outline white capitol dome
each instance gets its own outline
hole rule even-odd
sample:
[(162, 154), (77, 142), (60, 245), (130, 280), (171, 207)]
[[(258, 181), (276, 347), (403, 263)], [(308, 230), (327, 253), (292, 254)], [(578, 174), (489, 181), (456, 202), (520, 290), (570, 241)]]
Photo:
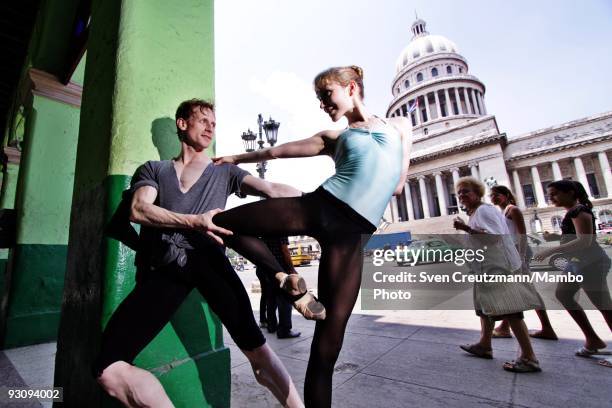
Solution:
[(458, 53), (458, 49), (454, 42), (441, 35), (434, 35), (427, 34), (416, 37), (412, 40), (399, 55), (396, 64), (396, 72), (399, 72), (401, 69), (415, 60), (430, 54), (443, 52), (446, 53)]
[(418, 19), (410, 26), (413, 36), (396, 61), (395, 74), (391, 84), (391, 92), (393, 96), (386, 113), (388, 117), (403, 116), (411, 120), (415, 137), (427, 136), (487, 115), (484, 100), (485, 86), (479, 79), (470, 73), (467, 60), (460, 54), (454, 42), (441, 35), (430, 34), (426, 29), (426, 21)]

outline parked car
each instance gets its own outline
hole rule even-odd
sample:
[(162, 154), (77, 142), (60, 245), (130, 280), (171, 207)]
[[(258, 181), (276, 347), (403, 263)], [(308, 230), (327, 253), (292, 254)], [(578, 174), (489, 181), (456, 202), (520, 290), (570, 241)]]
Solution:
[[(422, 248), (425, 250), (441, 250), (443, 254), (448, 250), (460, 249), (460, 247), (450, 245), (443, 240), (439, 239), (430, 239), (428, 240), (412, 241), (407, 247), (409, 252), (407, 257), (396, 262), (398, 266), (412, 265), (413, 261), (412, 257), (410, 255), (410, 250), (413, 249), (416, 251), (417, 249)], [(422, 251), (416, 263), (417, 265), (429, 263), (439, 263), (444, 261), (437, 259), (426, 259), (424, 255), (424, 251)]]
[[(540, 268), (543, 267), (549, 267), (558, 270), (564, 270), (568, 262), (567, 256), (560, 252), (555, 253), (541, 261), (530, 260), (530, 267)], [(534, 254), (545, 248), (559, 246), (559, 241), (546, 241), (540, 236), (536, 234), (527, 234), (527, 238), (528, 244)]]

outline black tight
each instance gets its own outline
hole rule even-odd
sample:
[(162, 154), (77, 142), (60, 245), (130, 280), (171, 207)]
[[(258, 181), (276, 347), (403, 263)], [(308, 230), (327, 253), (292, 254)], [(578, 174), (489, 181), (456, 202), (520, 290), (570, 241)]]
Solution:
[(331, 407), (332, 377), (335, 363), (341, 350), (345, 329), (360, 289), (363, 254), (363, 245), (375, 228), (345, 204), (326, 192), (321, 189), (301, 197), (272, 199), (245, 205), (217, 214), (212, 222), (235, 233), (225, 242), (256, 264), (274, 272), (283, 271), (266, 246), (257, 236), (309, 235), (318, 240), (322, 250), (318, 278), (318, 298), (326, 308), (326, 319), (316, 324), (306, 376), (304, 392), (306, 407)]
[(94, 374), (97, 378), (106, 367), (117, 361), (132, 363), (134, 359), (171, 319), (175, 312), (193, 289), (197, 288), (224, 325), (239, 348), (243, 350), (252, 350), (263, 345), (266, 341), (255, 321), (249, 299), (244, 287), (220, 247), (216, 246), (209, 250), (189, 251), (187, 264), (182, 268), (174, 263), (154, 270), (138, 271), (136, 286), (115, 311), (107, 324), (102, 337), (100, 353), (93, 367)]

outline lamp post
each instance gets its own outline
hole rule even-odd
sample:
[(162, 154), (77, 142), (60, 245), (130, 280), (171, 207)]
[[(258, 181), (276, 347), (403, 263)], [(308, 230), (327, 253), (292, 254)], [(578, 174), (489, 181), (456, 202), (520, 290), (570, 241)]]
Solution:
[[(257, 140), (258, 150), (263, 149), (266, 142), (263, 139), (262, 128), (265, 134), (266, 140), (270, 147), (274, 146), (277, 141), (278, 130), (280, 123), (275, 121), (271, 118), (267, 121), (264, 122), (262, 115), (258, 113), (258, 136), (249, 129), (245, 132), (242, 133), (241, 137), (243, 141), (246, 153), (255, 151), (255, 143)], [(260, 178), (264, 180), (266, 169), (267, 161), (263, 161), (255, 165)]]

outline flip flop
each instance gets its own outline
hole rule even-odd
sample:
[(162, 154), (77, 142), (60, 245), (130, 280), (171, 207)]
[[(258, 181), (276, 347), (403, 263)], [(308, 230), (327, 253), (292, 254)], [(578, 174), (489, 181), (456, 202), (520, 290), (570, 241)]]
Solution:
[(503, 366), (504, 370), (516, 373), (529, 373), (540, 372), (542, 371), (537, 360), (518, 359), (509, 362), (505, 362)]
[(598, 364), (604, 367), (612, 368), (612, 359), (603, 359), (598, 361)]
[(585, 357), (590, 357), (598, 355), (612, 355), (612, 352), (609, 351), (604, 349), (591, 349), (584, 347), (579, 348), (581, 349), (576, 350), (575, 354), (576, 356)]
[(492, 338), (512, 338), (512, 335), (509, 333), (504, 333), (500, 332), (497, 330), (493, 330), (492, 334)]
[(492, 349), (487, 349), (477, 344), (468, 344), (464, 345), (460, 345), (460, 348), (465, 351), (477, 357), (487, 359), (493, 359)]

